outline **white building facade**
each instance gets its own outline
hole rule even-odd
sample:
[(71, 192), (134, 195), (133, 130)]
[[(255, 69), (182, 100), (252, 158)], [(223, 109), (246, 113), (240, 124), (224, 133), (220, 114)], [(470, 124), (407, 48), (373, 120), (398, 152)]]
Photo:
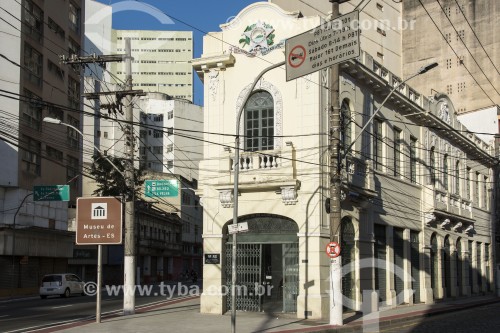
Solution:
[[(132, 74), (134, 78), (134, 89), (141, 89), (147, 92), (158, 92), (165, 93), (175, 98), (193, 101), (193, 69), (189, 62), (193, 57), (193, 33), (189, 31), (161, 31), (139, 30), (113, 30), (112, 36), (114, 52), (118, 54), (125, 54), (125, 38), (129, 37), (131, 41), (131, 54), (134, 59), (132, 65)], [(125, 62), (110, 65), (111, 72), (125, 82)]]
[[(442, 93), (427, 98), (404, 84), (386, 104), (343, 161), (343, 193), (341, 226), (344, 306), (359, 312), (364, 291), (378, 291), (378, 306), (396, 306), (401, 304), (432, 303), (439, 299), (483, 294), (493, 291), (492, 211), (492, 168), (496, 162), (492, 145), (469, 133), (456, 117), (452, 101)], [(248, 98), (240, 125), (241, 143), (238, 220), (248, 223), (249, 231), (238, 235), (238, 261), (237, 284), (249, 292), (236, 295), (236, 308), (240, 310), (296, 313), (298, 318), (329, 318), (329, 259), (324, 251), (330, 237), (329, 215), (325, 210), (325, 199), (329, 197), (328, 111), (330, 94), (327, 68), (287, 83), (282, 67), (266, 73)], [(320, 17), (285, 11), (275, 4), (260, 2), (246, 7), (231, 22), (221, 25), (221, 31), (205, 35), (203, 56), (192, 63), (205, 84), (205, 142), (203, 160), (200, 164), (199, 192), (204, 210), (203, 243), (205, 256), (221, 259), (205, 261), (201, 312), (222, 314), (231, 308), (231, 258), (232, 236), (227, 232), (233, 218), (234, 154), (234, 138), (225, 134), (235, 134), (237, 113), (257, 73), (270, 65), (284, 61), (282, 41), (320, 25)], [(343, 145), (347, 146), (393, 87), (401, 82), (400, 74), (392, 72), (373, 55), (363, 51), (360, 57), (341, 64), (340, 98), (343, 121)], [(255, 285), (273, 285), (272, 294), (262, 296), (254, 291)]]

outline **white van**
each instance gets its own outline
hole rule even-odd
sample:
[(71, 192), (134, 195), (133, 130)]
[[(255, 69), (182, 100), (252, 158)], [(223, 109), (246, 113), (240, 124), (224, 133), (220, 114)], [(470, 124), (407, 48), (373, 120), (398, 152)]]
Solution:
[(84, 291), (84, 287), (85, 283), (76, 275), (71, 273), (65, 273), (63, 274), (55, 274), (45, 275), (42, 279), (41, 285), (39, 291), (40, 297), (44, 300), (47, 296), (54, 295), (58, 295), (61, 297), (68, 297), (72, 294), (78, 294), (85, 295)]

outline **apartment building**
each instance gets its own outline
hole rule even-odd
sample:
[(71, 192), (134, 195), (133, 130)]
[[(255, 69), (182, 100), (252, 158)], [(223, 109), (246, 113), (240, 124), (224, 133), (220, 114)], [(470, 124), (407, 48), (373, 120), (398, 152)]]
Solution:
[[(221, 26), (221, 31), (213, 32), (204, 39), (203, 57), (193, 60), (193, 66), (204, 83), (206, 106), (204, 111), (205, 145), (200, 169), (199, 190), (204, 212), (203, 247), (205, 255), (221, 260), (207, 260), (204, 264), (204, 290), (218, 290), (232, 284), (232, 254), (233, 238), (228, 226), (233, 223), (234, 203), (234, 165), (239, 162), (238, 207), (238, 222), (247, 222), (249, 232), (237, 234), (238, 261), (237, 284), (250, 292), (237, 294), (235, 308), (239, 310), (295, 313), (298, 318), (329, 318), (329, 258), (324, 251), (330, 239), (330, 217), (324, 203), (330, 194), (328, 109), (330, 105), (328, 68), (288, 82), (284, 70), (277, 68), (267, 73), (260, 79), (246, 102), (241, 123), (236, 125), (237, 110), (242, 105), (256, 74), (271, 64), (285, 60), (279, 41), (304, 32), (322, 23), (322, 17), (303, 15), (289, 7), (285, 10), (273, 3), (255, 3), (241, 10), (234, 20)], [(493, 169), (496, 163), (494, 146), (468, 130), (457, 118), (453, 99), (444, 93), (435, 93), (429, 97), (412, 87), (412, 80), (401, 86), (401, 67), (387, 64), (361, 40), (361, 56), (341, 63), (340, 96), (343, 128), (342, 147), (346, 150), (375, 110), (381, 110), (342, 160), (341, 247), (343, 305), (349, 310), (361, 311), (364, 291), (372, 295), (371, 304), (393, 307), (400, 305), (429, 304), (447, 298), (476, 296), (494, 292), (492, 223), (494, 216), (492, 190)], [(230, 293), (204, 292), (201, 296), (201, 312), (222, 314), (232, 308)], [(235, 161), (234, 144), (233, 138), (219, 133), (235, 133), (237, 125), (244, 134), (240, 147), (240, 161)], [(274, 286), (270, 296), (256, 293), (255, 286), (265, 283)], [(392, 89), (400, 85), (386, 104), (381, 103)]]
[[(1, 114), (0, 153), (2, 160), (0, 167), (0, 264), (4, 272), (1, 279), (0, 295), (31, 293), (37, 290), (41, 277), (46, 273), (66, 271), (68, 258), (73, 254), (73, 234), (67, 232), (68, 208), (74, 206), (76, 198), (81, 192), (80, 161), (81, 138), (73, 129), (43, 123), (42, 119), (47, 116), (57, 118), (81, 129), (81, 86), (78, 71), (60, 64), (59, 56), (79, 55), (83, 38), (83, 25), (84, 9), (82, 0), (62, 1), (21, 0), (1, 2), (2, 7), (0, 27), (2, 38), (0, 47), (2, 72), (0, 76), (1, 101), (2, 109)], [(34, 185), (70, 185), (69, 201), (34, 201)]]

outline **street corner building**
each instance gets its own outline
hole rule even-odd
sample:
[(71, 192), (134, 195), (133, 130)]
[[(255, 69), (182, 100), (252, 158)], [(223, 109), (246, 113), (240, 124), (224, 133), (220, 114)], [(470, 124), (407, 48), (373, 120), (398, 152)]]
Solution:
[[(205, 105), (204, 117), (205, 141), (216, 144), (205, 145), (198, 192), (203, 206), (203, 241), (205, 260), (201, 312), (221, 314), (231, 309), (232, 237), (227, 226), (233, 223), (234, 164), (239, 163), (238, 202), (238, 222), (247, 222), (248, 232), (237, 234), (237, 285), (248, 289), (236, 295), (237, 310), (296, 313), (297, 318), (329, 318), (329, 258), (325, 252), (330, 236), (329, 212), (324, 208), (330, 191), (328, 110), (330, 106), (329, 69), (322, 69), (287, 83), (284, 67), (275, 68), (260, 79), (245, 104), (240, 127), (240, 161), (235, 161), (234, 137), (220, 134), (235, 133), (237, 113), (257, 74), (267, 67), (285, 60), (284, 40), (321, 25), (322, 18), (284, 10), (273, 1), (253, 4), (245, 8), (231, 21), (220, 26), (221, 30), (204, 36), (203, 55), (193, 61), (193, 66), (204, 83)], [(385, 63), (376, 57), (378, 46), (373, 44), (376, 29), (361, 33), (361, 55), (340, 64), (340, 88), (342, 172), (342, 192), (341, 247), (343, 304), (346, 310), (361, 311), (363, 293), (368, 291), (381, 307), (435, 302), (447, 298), (480, 295), (494, 291), (492, 246), (494, 145), (469, 132), (457, 117), (453, 101), (441, 92), (428, 97), (406, 84), (400, 85), (383, 106), (382, 102), (392, 89), (403, 82), (400, 35), (390, 36), (394, 59)], [(379, 106), (381, 110), (356, 141), (360, 130)], [(385, 14), (397, 18), (401, 9), (389, 6)], [(272, 286), (271, 291), (263, 295), (255, 289), (260, 285)], [(353, 5), (342, 4), (341, 12), (351, 12)]]

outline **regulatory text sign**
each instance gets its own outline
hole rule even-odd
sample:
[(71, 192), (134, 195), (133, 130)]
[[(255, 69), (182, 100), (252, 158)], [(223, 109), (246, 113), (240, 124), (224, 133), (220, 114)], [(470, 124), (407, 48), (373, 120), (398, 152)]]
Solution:
[(77, 198), (76, 231), (76, 244), (81, 245), (93, 245), (122, 244), (122, 207), (121, 200), (114, 197), (91, 197), (87, 198)]
[(285, 42), (286, 68), (286, 80), (289, 81), (314, 72), (330, 66), (359, 56), (360, 54), (359, 31), (359, 12), (355, 11), (325, 23), (311, 30), (288, 39)]
[(178, 180), (145, 180), (145, 196), (154, 198), (155, 197), (178, 197)]

